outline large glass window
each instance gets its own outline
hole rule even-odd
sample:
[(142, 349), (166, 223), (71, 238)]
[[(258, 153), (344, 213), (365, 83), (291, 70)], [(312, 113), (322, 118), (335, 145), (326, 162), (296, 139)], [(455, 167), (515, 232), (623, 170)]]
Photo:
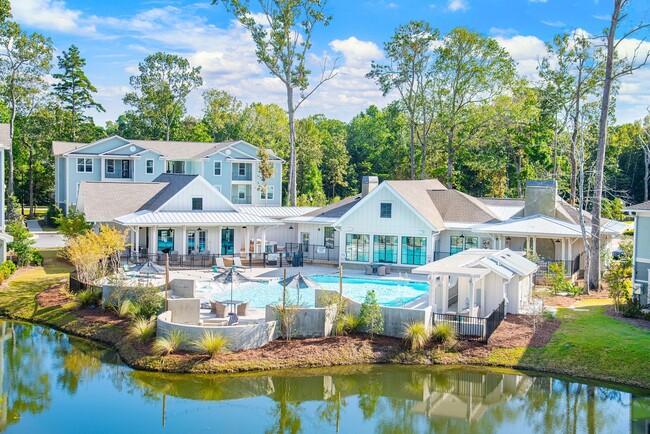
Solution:
[(423, 265), (426, 263), (427, 249), (427, 239), (424, 237), (408, 237), (404, 236), (402, 239), (402, 246), (401, 263), (411, 265)]
[(469, 236), (465, 238), (465, 249), (476, 248), (478, 248), (478, 237), (475, 237)]
[(464, 237), (460, 236), (451, 236), (450, 239), (450, 254), (455, 254), (460, 252), (463, 251), (464, 245)]
[(265, 199), (273, 200), (274, 196), (274, 186), (266, 186), (266, 194), (263, 190), (260, 194), (262, 200), (267, 200)]
[(346, 258), (348, 261), (367, 262), (369, 261), (369, 235), (363, 234), (346, 234)]
[(380, 218), (391, 218), (392, 216), (392, 204), (390, 203), (381, 203), (380, 206)]
[(162, 230), (158, 230), (158, 251), (162, 251), (164, 253), (169, 253), (174, 251), (174, 233), (173, 229), (164, 229)]
[(324, 243), (325, 247), (329, 249), (333, 249), (334, 247), (334, 228), (332, 227), (325, 227), (324, 230)]
[(89, 173), (93, 171), (92, 163), (92, 159), (90, 158), (77, 158), (77, 171), (80, 172), (84, 172)]
[(398, 237), (396, 236), (374, 235), (373, 240), (373, 262), (390, 263), (397, 263), (398, 255)]
[(115, 173), (115, 160), (106, 160), (106, 173), (111, 173), (111, 174)]

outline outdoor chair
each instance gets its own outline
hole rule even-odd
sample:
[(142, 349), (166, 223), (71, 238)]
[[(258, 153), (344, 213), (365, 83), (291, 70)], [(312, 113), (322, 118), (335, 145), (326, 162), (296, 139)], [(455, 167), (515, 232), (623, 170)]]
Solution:
[(240, 257), (235, 256), (234, 258), (233, 256), (233, 262), (234, 266), (240, 268), (244, 268)]
[(379, 266), (377, 269), (377, 274), (380, 276), (385, 276), (386, 274), (386, 266)]
[(385, 265), (385, 274), (390, 274), (391, 272), (391, 266), (389, 265)]
[(366, 265), (365, 268), (365, 274), (368, 275), (372, 275), (373, 273), (373, 267), (369, 265)]
[(278, 264), (278, 254), (269, 253), (268, 255), (267, 253), (267, 262), (266, 260), (267, 265), (272, 265), (277, 266)]
[(248, 301), (237, 306), (237, 315), (240, 316), (246, 316), (247, 314), (249, 304)]
[(215, 260), (215, 266), (218, 268), (226, 268), (224, 263), (224, 259), (221, 257), (216, 257)]
[(222, 318), (226, 316), (226, 312), (227, 306), (217, 301), (212, 301), (210, 302), (211, 306), (211, 313), (215, 313), (217, 318)]

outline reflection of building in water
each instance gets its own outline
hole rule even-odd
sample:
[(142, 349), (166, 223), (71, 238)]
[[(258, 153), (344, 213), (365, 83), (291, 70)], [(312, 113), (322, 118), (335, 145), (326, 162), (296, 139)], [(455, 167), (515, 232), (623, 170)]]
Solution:
[(630, 406), (631, 428), (631, 434), (650, 434), (650, 397), (644, 397), (632, 395)]
[(412, 407), (412, 412), (425, 414), (428, 418), (443, 417), (473, 421), (479, 420), (482, 416), (492, 405), (504, 403), (514, 397), (521, 397), (525, 395), (533, 383), (533, 378), (522, 375), (499, 375), (474, 372), (450, 371), (439, 377), (435, 375), (428, 377), (423, 389), (423, 400)]
[(8, 394), (4, 387), (5, 358), (4, 351), (5, 342), (11, 339), (13, 335), (12, 328), (8, 327), (6, 322), (2, 321), (0, 328), (0, 392), (1, 390), (0, 399), (0, 431), (5, 431), (7, 427), (8, 403)]

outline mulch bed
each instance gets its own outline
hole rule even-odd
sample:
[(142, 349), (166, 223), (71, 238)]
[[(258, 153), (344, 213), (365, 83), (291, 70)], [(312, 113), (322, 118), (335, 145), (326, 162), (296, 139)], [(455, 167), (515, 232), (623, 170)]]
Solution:
[(605, 311), (607, 315), (618, 320), (632, 325), (650, 330), (650, 321), (639, 318), (629, 318), (624, 316), (619, 312), (615, 312), (613, 306), (608, 306)]
[(545, 298), (545, 306), (569, 307), (573, 306), (577, 302), (588, 299), (605, 299), (609, 298), (609, 293), (605, 289), (600, 291), (591, 291), (590, 294), (581, 294), (574, 297), (566, 295), (552, 295)]
[(560, 321), (556, 319), (548, 319), (537, 325), (536, 333), (533, 333), (533, 328), (529, 317), (524, 315), (519, 315), (509, 314), (495, 331), (490, 338), (487, 345), (479, 342), (465, 341), (460, 341), (456, 348), (464, 355), (486, 357), (493, 349), (498, 348), (537, 347), (543, 347), (550, 341), (551, 337), (560, 324)]
[(37, 301), (39, 305), (44, 308), (56, 306), (60, 306), (74, 301), (75, 300), (61, 289), (65, 288), (65, 284), (61, 283), (41, 292), (37, 296)]

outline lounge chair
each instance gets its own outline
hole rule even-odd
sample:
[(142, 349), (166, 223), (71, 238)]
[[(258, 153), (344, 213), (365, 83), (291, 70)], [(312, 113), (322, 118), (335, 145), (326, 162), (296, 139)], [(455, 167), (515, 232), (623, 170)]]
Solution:
[(235, 256), (234, 258), (233, 256), (233, 262), (234, 266), (240, 268), (244, 268), (240, 257)]
[(268, 265), (272, 265), (277, 266), (278, 264), (278, 254), (272, 253), (268, 253), (267, 256), (266, 264)]
[(373, 273), (373, 267), (369, 265), (366, 265), (365, 268), (365, 274), (368, 275), (372, 275)]
[(226, 310), (227, 306), (217, 301), (212, 301), (210, 302), (211, 306), (211, 313), (215, 313), (217, 318), (224, 318), (226, 315)]
[[(222, 269), (226, 268), (225, 264), (224, 263), (224, 259), (221, 257), (216, 257), (215, 260), (215, 266)], [(214, 270), (215, 272), (217, 271), (215, 270)]]
[(386, 266), (382, 266), (384, 265), (377, 267), (377, 272), (378, 276), (385, 276), (386, 274)]
[(246, 316), (249, 304), (248, 301), (237, 306), (237, 312), (236, 312), (238, 316)]
[(389, 265), (385, 265), (385, 274), (390, 274), (391, 272), (391, 266)]

